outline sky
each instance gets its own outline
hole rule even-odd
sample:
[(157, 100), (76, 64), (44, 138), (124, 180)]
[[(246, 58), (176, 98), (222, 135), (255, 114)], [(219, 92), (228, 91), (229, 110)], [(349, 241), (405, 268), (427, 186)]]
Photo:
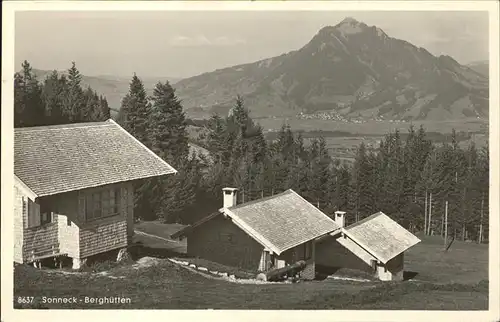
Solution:
[(303, 47), (322, 27), (335, 25), (346, 17), (352, 17), (370, 26), (374, 25), (382, 29), (391, 37), (403, 39), (417, 46), (425, 48), (434, 55), (450, 55), (462, 64), (488, 59), (488, 12), (444, 11), (437, 12), (393, 11), (357, 11), (353, 12), (337, 11), (181, 11), (122, 12), (112, 11), (26, 11), (15, 13), (15, 64), (20, 68), (22, 61), (28, 60), (35, 69), (66, 70), (73, 60), (83, 75), (109, 75), (129, 77), (135, 72), (142, 77), (170, 77), (183, 78), (239, 64), (248, 63), (282, 54)]

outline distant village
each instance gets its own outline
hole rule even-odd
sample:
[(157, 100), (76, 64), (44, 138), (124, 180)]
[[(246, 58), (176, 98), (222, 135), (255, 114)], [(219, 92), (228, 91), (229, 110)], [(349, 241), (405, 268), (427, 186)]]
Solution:
[[(328, 120), (339, 121), (339, 122), (359, 124), (366, 123), (366, 119), (357, 117), (349, 117), (347, 118), (338, 114), (337, 112), (333, 111), (327, 111), (329, 112), (324, 112), (304, 113), (302, 112), (296, 115), (298, 119), (309, 119)], [(390, 119), (386, 120), (383, 116), (374, 116), (370, 121), (386, 122), (395, 123), (408, 123), (408, 120), (398, 119)]]

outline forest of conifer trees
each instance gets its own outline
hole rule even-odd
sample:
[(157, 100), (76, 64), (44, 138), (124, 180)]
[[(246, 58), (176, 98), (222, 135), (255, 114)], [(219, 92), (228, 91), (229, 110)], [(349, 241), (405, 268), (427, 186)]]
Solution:
[(84, 88), (82, 85), (82, 77), (74, 62), (71, 67), (67, 70), (67, 76), (54, 71), (43, 80), (38, 80), (29, 62), (25, 61), (22, 65), (22, 71), (14, 74), (14, 127), (20, 127), (46, 125), (53, 125), (82, 122), (101, 121), (106, 120), (110, 118), (110, 110), (106, 98), (97, 94), (91, 87)]
[(213, 154), (216, 162), (208, 180), (216, 195), (222, 186), (239, 187), (241, 201), (247, 201), (281, 192), (289, 188), (293, 189), (326, 213), (332, 213), (336, 210), (347, 211), (347, 223), (353, 223), (379, 211), (384, 212), (412, 231), (424, 231), (434, 235), (443, 234), (444, 228), (445, 204), (448, 200), (448, 236), (478, 240), (481, 225), (483, 229), (481, 239), (487, 238), (489, 177), (489, 154), (487, 146), (478, 150), (472, 142), (466, 150), (459, 148), (455, 131), (451, 134), (451, 143), (435, 144), (426, 138), (425, 130), (421, 127), (417, 130), (410, 126), (406, 139), (402, 140), (398, 131), (386, 135), (377, 150), (368, 152), (363, 143), (359, 146), (353, 166), (343, 165), (329, 155), (324, 137), (315, 138), (307, 148), (300, 134), (295, 136), (290, 126), (284, 125), (273, 142), (267, 143), (263, 139), (262, 129), (253, 123), (239, 99), (231, 116), (223, 119), (217, 116), (212, 117), (204, 144)]
[[(313, 138), (307, 145), (300, 133), (295, 134), (288, 124), (283, 126), (273, 141), (267, 142), (260, 126), (253, 121), (241, 97), (237, 97), (228, 117), (213, 115), (207, 123), (207, 134), (199, 138), (198, 142), (210, 151), (210, 159), (189, 153), (187, 123), (181, 102), (175, 95), (175, 89), (167, 82), (157, 84), (151, 97), (147, 95), (140, 78), (134, 75), (131, 81), (129, 93), (123, 98), (117, 121), (140, 141), (179, 171), (175, 177), (148, 179), (136, 185), (135, 216), (143, 220), (160, 220), (188, 224), (219, 209), (222, 203), (221, 189), (226, 186), (239, 188), (239, 202), (245, 202), (279, 193), (291, 188), (327, 214), (340, 210), (347, 212), (347, 224), (353, 223), (379, 211), (385, 213), (413, 232), (424, 231), (428, 234), (439, 235), (444, 233), (446, 213), (448, 235), (461, 240), (488, 241), (489, 193), (489, 147), (478, 148), (472, 143), (465, 149), (459, 147), (455, 131), (451, 134), (451, 143), (435, 144), (427, 138), (424, 128), (417, 129), (410, 127), (404, 139), (398, 131), (386, 135), (376, 151), (368, 151), (361, 143), (352, 166), (342, 164), (329, 154), (324, 137)], [(105, 98), (81, 86), (81, 76), (73, 63), (66, 76), (54, 72), (40, 83), (33, 74), (29, 62), (24, 62), (22, 72), (15, 74), (15, 127), (107, 120), (111, 115)]]

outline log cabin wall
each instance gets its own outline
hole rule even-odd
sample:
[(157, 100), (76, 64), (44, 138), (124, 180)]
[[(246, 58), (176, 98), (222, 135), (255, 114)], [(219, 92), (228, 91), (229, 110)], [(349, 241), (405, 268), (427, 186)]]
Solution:
[[(354, 253), (339, 243), (336, 237), (328, 237), (316, 243), (316, 251), (315, 256), (317, 265), (333, 268), (346, 268), (355, 269), (367, 272), (373, 272), (373, 268), (359, 257), (372, 257), (362, 249), (358, 247), (357, 254)], [(337, 238), (343, 238), (342, 236)]]
[[(129, 244), (129, 239), (130, 229), (133, 231), (133, 222), (131, 228), (129, 224), (133, 219), (133, 188), (131, 183), (123, 183), (98, 187), (79, 191), (78, 198), (78, 219), (82, 224), (80, 225), (79, 244), (80, 258), (84, 258), (101, 253), (125, 247)], [(95, 206), (95, 201), (90, 202), (92, 196), (100, 195), (100, 196), (114, 193), (116, 207), (116, 211), (109, 211), (101, 217), (90, 215), (96, 213), (89, 207), (94, 207), (98, 209), (99, 205)]]
[[(38, 198), (33, 202), (23, 191), (23, 187), (15, 185), (14, 222), (14, 261), (20, 263), (33, 261), (41, 257), (64, 254), (72, 258), (85, 258), (100, 253), (124, 247), (130, 243), (133, 235), (133, 185), (128, 182), (70, 192)], [(114, 190), (118, 190), (117, 210), (116, 215), (87, 220), (85, 198), (91, 194), (110, 192)]]
[(188, 236), (187, 251), (190, 256), (199, 257), (229, 266), (238, 267), (255, 271), (259, 270), (264, 248), (258, 243), (239, 228), (229, 219), (224, 218), (224, 216), (220, 215), (198, 226), (195, 231)]

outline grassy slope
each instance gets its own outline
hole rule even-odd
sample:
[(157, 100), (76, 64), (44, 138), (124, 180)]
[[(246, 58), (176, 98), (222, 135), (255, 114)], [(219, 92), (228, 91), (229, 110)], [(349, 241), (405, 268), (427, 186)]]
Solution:
[[(344, 309), (435, 309), (462, 310), (488, 309), (488, 287), (487, 278), (487, 246), (456, 241), (446, 255), (442, 251), (442, 244), (439, 238), (429, 237), (409, 251), (406, 256), (407, 270), (418, 272), (414, 280), (400, 283), (364, 282), (353, 282), (328, 279), (321, 281), (293, 284), (267, 285), (245, 285), (210, 279), (194, 274), (163, 259), (155, 266), (134, 269), (129, 266), (121, 266), (110, 269), (109, 273), (123, 279), (115, 279), (88, 273), (82, 273), (75, 275), (67, 275), (20, 265), (15, 268), (14, 296), (37, 296), (40, 303), (40, 296), (115, 296), (130, 297), (133, 304), (86, 305), (82, 303), (62, 305), (43, 305), (50, 308), (132, 308), (185, 309), (217, 308), (222, 309), (311, 309), (315, 308)], [(172, 249), (179, 245), (152, 238), (141, 238), (143, 242), (154, 248)], [(154, 228), (160, 231), (169, 231), (166, 227)], [(161, 236), (168, 237), (170, 232)]]
[[(143, 221), (135, 224), (135, 231), (145, 233), (150, 235), (135, 234), (134, 241), (145, 245), (149, 248), (149, 252), (155, 253), (155, 256), (162, 257), (172, 256), (171, 252), (180, 253), (185, 253), (187, 245), (185, 240), (179, 242), (171, 240), (171, 235), (184, 227), (183, 225), (177, 224), (163, 224), (158, 221)], [(162, 238), (156, 238), (148, 235), (158, 236)]]
[(171, 235), (185, 227), (185, 225), (177, 224), (162, 224), (158, 221), (143, 221), (135, 224), (135, 230), (151, 234), (165, 238), (169, 239)]
[[(137, 270), (129, 270), (122, 275), (126, 277), (123, 281), (88, 274), (74, 275), (51, 274), (28, 267), (20, 266), (16, 268), (15, 283), (15, 296), (87, 296), (91, 297), (114, 296), (131, 297), (132, 304), (117, 305), (89, 306), (81, 303), (64, 305), (45, 305), (49, 308), (156, 308), (167, 309), (230, 308), (234, 309), (253, 308), (270, 309), (293, 308), (303, 301), (311, 300), (320, 295), (329, 296), (343, 291), (352, 293), (370, 286), (360, 283), (354, 284), (345, 282), (341, 283), (331, 281), (293, 284), (273, 285), (243, 285), (230, 283), (223, 281), (207, 279), (168, 262), (164, 261), (159, 265)], [(121, 274), (117, 267), (116, 275)]]
[[(159, 265), (136, 270), (128, 269), (122, 273), (118, 267), (110, 273), (125, 277), (118, 280), (107, 277), (84, 273), (77, 275), (66, 275), (46, 272), (23, 266), (17, 267), (15, 273), (15, 296), (35, 296), (39, 306), (50, 308), (91, 308), (192, 309), (208, 308), (229, 309), (312, 309), (316, 308), (335, 309), (465, 309), (470, 310), (487, 308), (487, 285), (440, 285), (410, 282), (385, 284), (380, 282), (366, 283), (330, 280), (293, 284), (267, 285), (244, 285), (208, 279), (190, 272), (163, 260)], [(71, 296), (84, 297), (120, 296), (130, 298), (132, 303), (119, 305), (109, 304), (100, 306), (81, 303), (69, 304), (41, 305), (41, 295), (51, 297), (67, 297)]]
[(435, 283), (454, 283), (471, 284), (476, 283), (482, 280), (488, 280), (488, 244), (479, 245), (475, 243), (470, 243), (459, 241), (455, 241), (447, 252), (443, 252), (443, 239), (439, 236), (417, 236), (424, 241), (411, 249), (405, 254), (405, 269), (410, 271), (419, 272), (415, 279), (427, 281)]

